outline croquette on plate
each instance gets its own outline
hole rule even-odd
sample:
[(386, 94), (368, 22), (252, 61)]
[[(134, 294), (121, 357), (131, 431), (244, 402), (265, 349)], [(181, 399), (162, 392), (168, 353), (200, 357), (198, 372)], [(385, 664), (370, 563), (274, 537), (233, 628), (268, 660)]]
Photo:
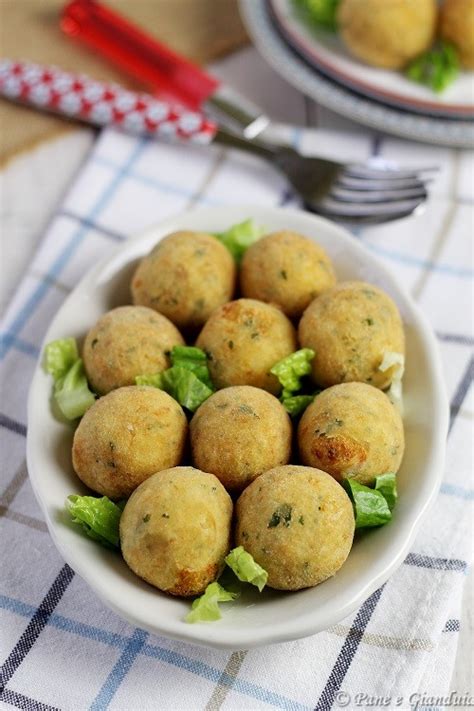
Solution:
[(298, 442), (301, 459), (304, 464), (324, 470), (340, 481), (349, 477), (354, 478), (362, 484), (371, 485), (377, 475), (391, 472), (396, 473), (400, 466), (404, 451), (404, 434), (401, 416), (384, 392), (364, 383), (353, 382), (340, 384), (329, 388), (320, 393), (304, 412), (298, 427)]
[(263, 474), (245, 489), (236, 503), (236, 543), (244, 547), (268, 573), (268, 586), (282, 590), (296, 590), (317, 585), (335, 574), (346, 560), (352, 546), (355, 524), (351, 501), (342, 487), (328, 473), (309, 467), (288, 465), (275, 468)]
[(357, 58), (371, 65), (392, 69), (400, 69), (431, 46), (435, 35), (437, 19), (437, 4), (435, 0), (341, 0), (338, 10), (337, 17), (340, 34), (348, 50)]
[(396, 366), (381, 372), (380, 367), (387, 351), (404, 355), (405, 349), (403, 325), (396, 305), (384, 291), (369, 283), (353, 281), (339, 283), (332, 289), (325, 292), (308, 306), (299, 324), (299, 338), (301, 346), (313, 349), (316, 353), (312, 363), (312, 376), (315, 383), (322, 388), (344, 382), (359, 381), (369, 383), (381, 389), (389, 388)]
[(299, 318), (304, 310), (314, 298), (335, 284), (336, 280), (332, 263), (324, 249), (311, 240), (295, 232), (284, 230), (267, 235), (250, 246), (243, 257), (240, 274), (241, 289), (243, 296), (278, 305), (289, 318)]
[(473, 0), (444, 0), (440, 10), (440, 33), (441, 37), (454, 45), (459, 53), (462, 65), (467, 69), (474, 69), (474, 4)]
[(194, 329), (201, 327), (209, 317), (213, 310), (233, 298), (236, 279), (236, 267), (232, 255), (216, 238), (209, 234), (189, 231), (180, 231), (171, 234), (161, 240), (147, 256), (142, 259), (133, 277), (131, 288), (134, 303), (147, 306), (165, 315), (179, 328)]
[(231, 524), (233, 506), (231, 499), (220, 482), (214, 475), (189, 467), (168, 468), (155, 474), (138, 487), (127, 502), (120, 520), (120, 536), (122, 553), (127, 564), (137, 575), (156, 587), (173, 595), (186, 596), (199, 595), (218, 577), (224, 566), (224, 559), (230, 548)]
[(139, 484), (156, 472), (180, 464), (183, 455), (187, 431), (187, 419), (181, 407), (167, 392), (151, 387), (143, 386), (131, 386), (117, 389), (102, 397), (84, 414), (74, 434), (72, 455), (74, 471), (91, 490), (114, 499), (128, 497)]
[(87, 334), (82, 353), (88, 380), (95, 392), (102, 395), (120, 387), (135, 384), (135, 377), (139, 375), (159, 373), (170, 366), (169, 353), (174, 346), (183, 345), (184, 340), (177, 328), (164, 316), (148, 308), (140, 306), (121, 306), (104, 314)]
[(190, 432), (193, 463), (199, 468), (216, 475), (228, 491), (240, 492), (252, 481), (262, 473), (276, 466), (288, 463), (291, 451), (292, 428), (289, 416), (280, 402), (272, 395), (262, 389), (249, 386), (234, 386), (217, 391), (198, 408), (190, 424)]
[(264, 389), (273, 394), (278, 394), (281, 389), (279, 381), (269, 371), (275, 363), (289, 355), (297, 349), (296, 331), (288, 318), (276, 307), (256, 300), (243, 298), (228, 303), (215, 310), (205, 325), (197, 340), (196, 345), (207, 353), (212, 381), (218, 389), (234, 385), (250, 385)]

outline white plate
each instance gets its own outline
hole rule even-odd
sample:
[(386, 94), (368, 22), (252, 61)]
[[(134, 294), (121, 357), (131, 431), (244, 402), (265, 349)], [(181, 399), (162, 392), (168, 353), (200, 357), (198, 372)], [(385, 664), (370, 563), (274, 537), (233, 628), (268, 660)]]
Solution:
[(86, 493), (71, 467), (72, 429), (54, 419), (49, 406), (52, 382), (38, 363), (29, 395), (27, 456), (30, 479), (55, 544), (63, 557), (109, 607), (132, 623), (149, 631), (187, 641), (228, 649), (246, 648), (303, 637), (321, 631), (343, 619), (384, 582), (404, 559), (424, 513), (438, 491), (442, 473), (448, 417), (448, 411), (436, 341), (422, 314), (390, 273), (346, 231), (324, 219), (296, 210), (260, 207), (225, 207), (191, 211), (166, 221), (122, 246), (108, 259), (92, 269), (67, 299), (55, 317), (45, 337), (45, 342), (70, 335), (81, 339), (102, 313), (111, 308), (129, 302), (129, 284), (134, 264), (169, 232), (183, 228), (216, 232), (251, 216), (270, 231), (285, 228), (303, 233), (323, 245), (333, 259), (339, 279), (362, 279), (379, 285), (390, 293), (399, 306), (406, 328), (407, 362), (405, 381), (405, 410), (406, 452), (399, 475), (399, 501), (390, 524), (366, 534), (355, 543), (349, 558), (336, 576), (317, 587), (295, 593), (249, 592), (237, 602), (225, 605), (222, 620), (211, 624), (187, 624), (182, 621), (191, 603), (164, 595), (139, 579), (129, 570), (118, 553), (111, 552), (83, 536), (64, 514), (64, 501), (69, 493)]
[(324, 106), (351, 119), (381, 131), (420, 141), (441, 145), (471, 148), (474, 146), (474, 121), (428, 116), (390, 106), (353, 91), (321, 73), (311, 66), (288, 45), (275, 26), (269, 14), (267, 1), (239, 0), (240, 10), (247, 29), (256, 47), (272, 67), (291, 84)]
[(472, 119), (474, 115), (474, 76), (472, 72), (463, 71), (449, 88), (439, 95), (428, 88), (407, 79), (401, 71), (392, 71), (366, 65), (354, 58), (346, 49), (338, 34), (308, 25), (297, 11), (292, 0), (269, 0), (276, 24), (289, 43), (314, 67), (340, 83), (367, 96), (399, 108), (425, 114), (456, 118)]

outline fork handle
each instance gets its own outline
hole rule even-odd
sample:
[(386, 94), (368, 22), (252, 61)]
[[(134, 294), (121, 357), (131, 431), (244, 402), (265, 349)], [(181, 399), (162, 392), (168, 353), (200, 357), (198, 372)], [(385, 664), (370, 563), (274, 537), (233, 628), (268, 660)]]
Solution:
[(55, 67), (42, 66), (29, 62), (22, 62), (0, 59), (0, 96), (10, 100), (28, 105), (40, 110), (55, 113), (79, 121), (101, 127), (111, 126), (132, 134), (168, 140), (179, 140), (205, 144), (211, 142), (217, 132), (217, 125), (199, 112), (191, 111), (157, 99), (149, 94), (133, 92), (115, 84), (101, 82), (86, 76), (64, 71)]
[(276, 145), (264, 142), (260, 139), (256, 140), (250, 140), (231, 132), (220, 125), (217, 129), (213, 139), (216, 143), (229, 148), (233, 148), (254, 154), (268, 160), (273, 161), (277, 154), (279, 149)]
[(271, 160), (276, 150), (263, 142), (251, 141), (233, 134), (209, 120), (201, 113), (181, 108), (157, 99), (149, 94), (132, 92), (118, 85), (101, 82), (86, 76), (64, 71), (54, 66), (43, 66), (33, 63), (0, 59), (0, 95), (9, 100), (25, 104), (37, 109), (62, 115), (68, 118), (101, 127), (111, 126), (129, 133), (166, 140), (176, 140), (207, 144), (214, 140), (221, 145), (247, 151)]

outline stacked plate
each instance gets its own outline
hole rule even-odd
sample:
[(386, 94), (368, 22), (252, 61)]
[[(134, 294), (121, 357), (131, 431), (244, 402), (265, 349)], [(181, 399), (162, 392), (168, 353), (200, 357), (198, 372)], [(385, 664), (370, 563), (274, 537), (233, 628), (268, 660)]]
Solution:
[(440, 97), (429, 89), (406, 79), (402, 73), (370, 67), (359, 62), (349, 55), (337, 35), (305, 25), (294, 9), (292, 0), (240, 0), (242, 16), (255, 45), (267, 60), (285, 79), (321, 104), (345, 116), (380, 130), (416, 140), (457, 147), (474, 147), (474, 75), (470, 72), (462, 72), (455, 82)]

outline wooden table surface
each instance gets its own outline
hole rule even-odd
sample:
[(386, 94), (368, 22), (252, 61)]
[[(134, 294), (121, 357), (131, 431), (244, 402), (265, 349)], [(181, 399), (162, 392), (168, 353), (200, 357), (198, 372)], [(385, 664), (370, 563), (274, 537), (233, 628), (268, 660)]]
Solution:
[[(122, 14), (176, 51), (199, 64), (205, 64), (228, 53), (247, 42), (248, 38), (238, 13), (237, 0), (127, 0), (107, 0), (107, 4)], [(60, 14), (66, 0), (1, 0), (0, 15), (0, 34), (1, 56), (13, 59), (29, 60), (44, 64), (53, 64), (67, 70), (88, 74), (98, 79), (121, 83), (136, 89), (147, 89), (134, 80), (130, 80), (105, 60), (78, 42), (71, 39), (60, 30)], [(75, 125), (66, 119), (43, 114), (2, 101), (0, 105), (0, 165), (23, 150), (27, 150), (43, 140), (73, 129)]]

